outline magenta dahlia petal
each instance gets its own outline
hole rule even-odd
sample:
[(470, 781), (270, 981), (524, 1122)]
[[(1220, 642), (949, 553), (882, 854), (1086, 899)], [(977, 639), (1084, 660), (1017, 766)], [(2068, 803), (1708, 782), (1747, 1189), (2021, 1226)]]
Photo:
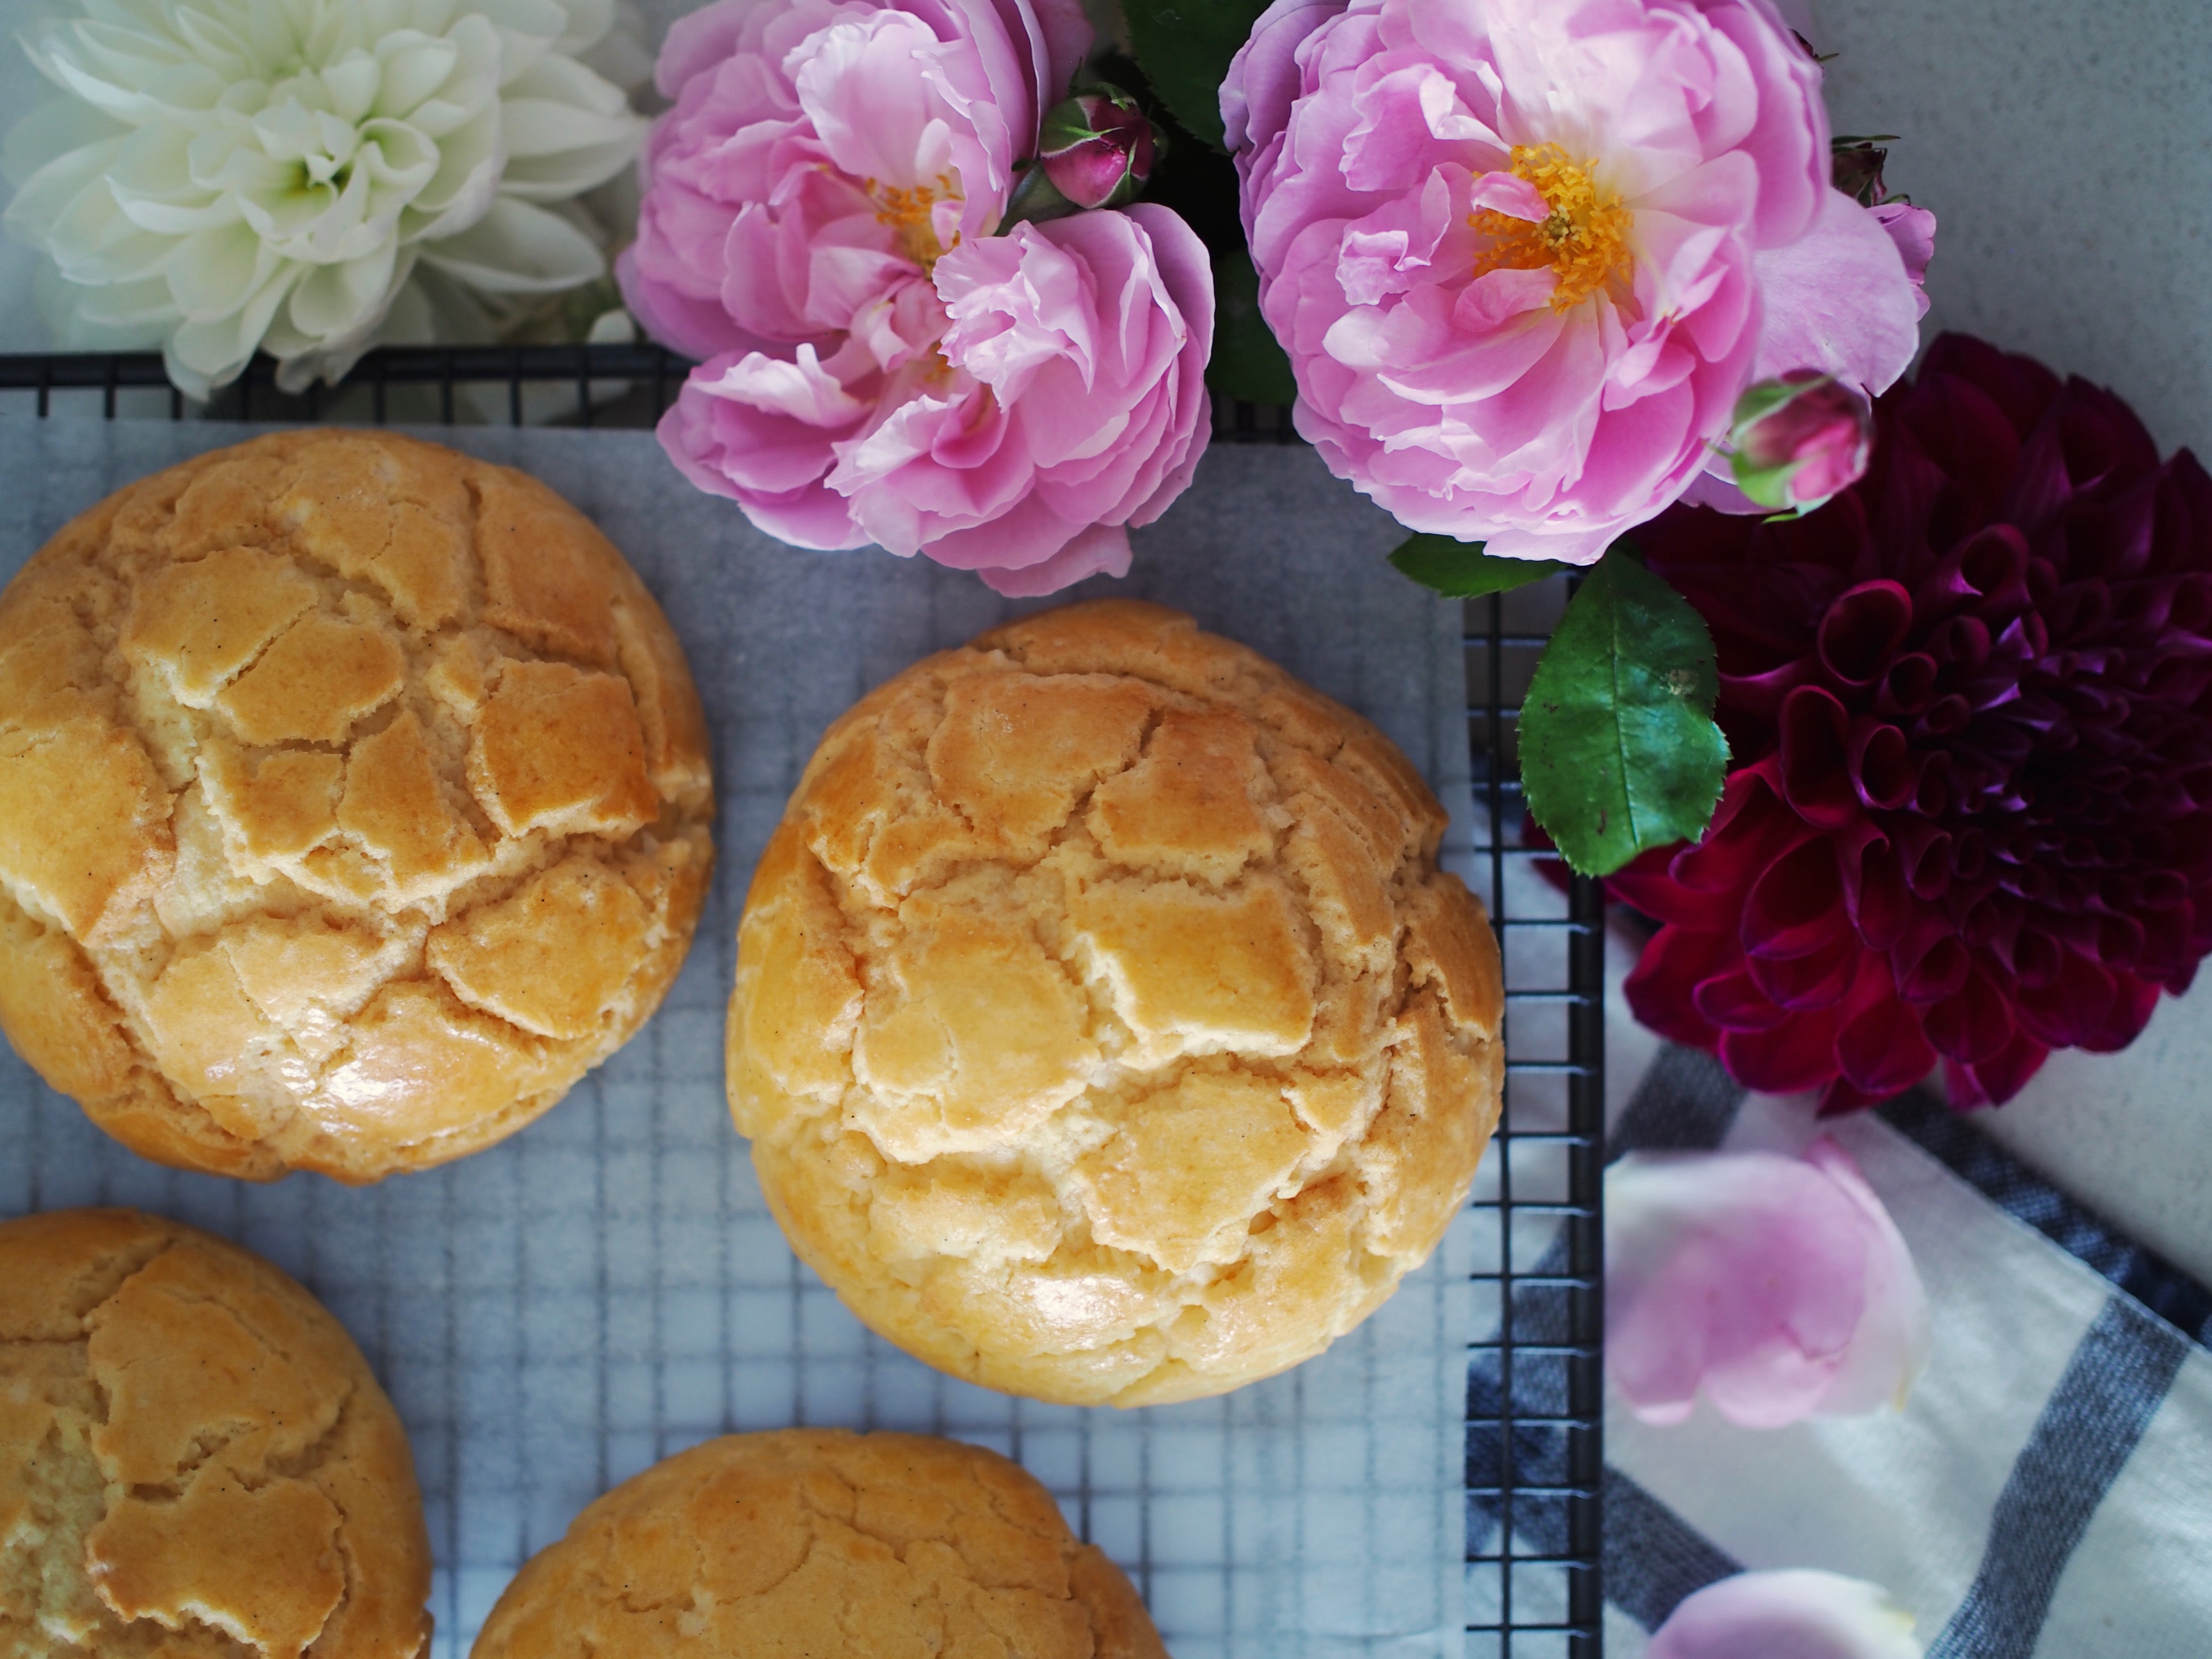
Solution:
[(1837, 1024), (1832, 1008), (1798, 1015), (1771, 1030), (1760, 1032), (1732, 1031), (1723, 1036), (1717, 1050), (1730, 1074), (1750, 1088), (1775, 1093), (1790, 1093), (1819, 1087), (1838, 1073), (1833, 1044)]
[(1740, 974), (1743, 960), (1741, 951), (1728, 935), (1678, 926), (1663, 927), (1650, 943), (1624, 985), (1624, 994), (1638, 1020), (1669, 1040), (1709, 1049), (1719, 1041), (1719, 1028), (1700, 1011), (1696, 999), (1698, 988), (1708, 980)]
[[(1842, 1000), (1852, 981), (1859, 951), (1848, 926), (1837, 925), (1823, 945), (1808, 954), (1783, 958), (1756, 955), (1747, 957), (1747, 975), (1762, 994), (1784, 1011), (1798, 1012), (1832, 1006)], [(1742, 1029), (1768, 1029), (1765, 1027), (1739, 1027)]]
[(1913, 1084), (1941, 1063), (1955, 1105), (2000, 1103), (2014, 1096), (2055, 1047), (2112, 1051), (2141, 1033), (2161, 992), (2184, 989), (2212, 946), (2212, 479), (2187, 452), (2162, 463), (2134, 413), (2110, 393), (1961, 336), (1932, 345), (1917, 380), (1880, 399), (1867, 474), (1815, 514), (1772, 523), (1677, 507), (1639, 533), (1648, 563), (1698, 606), (1717, 641), (1720, 720), (1737, 761), (1712, 825), (1697, 845), (1640, 860), (1621, 896), (1698, 930), (1669, 942), (1666, 959), (1698, 970), (1662, 994), (1647, 975), (1637, 1006), (1666, 1005), (1671, 1035), (1701, 1041), (1753, 1087), (1820, 1089), (1823, 1111), (1856, 1109)]

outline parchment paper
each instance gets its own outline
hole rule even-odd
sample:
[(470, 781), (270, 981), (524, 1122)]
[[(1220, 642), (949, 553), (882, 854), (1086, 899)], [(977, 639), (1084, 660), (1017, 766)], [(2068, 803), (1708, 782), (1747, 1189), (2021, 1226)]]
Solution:
[[(1017, 1456), (1056, 1494), (1072, 1523), (1131, 1571), (1177, 1658), (1460, 1651), (1462, 1438), (1471, 1221), (1362, 1328), (1297, 1371), (1215, 1401), (1125, 1413), (1040, 1407), (945, 1379), (867, 1334), (787, 1251), (763, 1202), (723, 1100), (721, 1043), (738, 913), (754, 860), (821, 730), (871, 685), (1020, 610), (964, 574), (877, 552), (820, 555), (785, 549), (678, 478), (645, 433), (454, 429), (426, 434), (536, 473), (594, 518), (634, 562), (682, 635), (714, 732), (720, 805), (718, 878), (692, 954), (665, 1005), (641, 1034), (529, 1130), (454, 1166), (354, 1191), (309, 1175), (261, 1188), (161, 1170), (121, 1149), (0, 1048), (0, 1215), (101, 1202), (137, 1205), (207, 1227), (265, 1254), (313, 1288), (361, 1342), (410, 1427), (437, 1559), (435, 1659), (460, 1659), (511, 1574), (600, 1492), (660, 1458), (719, 1432), (808, 1423), (945, 1432)], [(1139, 534), (1133, 577), (1076, 589), (1160, 599), (1252, 646), (1378, 722), (1439, 787), (1465, 848), (1468, 761), (1457, 614), (1381, 566), (1401, 531), (1300, 448), (1217, 447), (1163, 523)], [(250, 435), (235, 425), (0, 420), (0, 576), (9, 575), (57, 527), (112, 489), (192, 453)]]

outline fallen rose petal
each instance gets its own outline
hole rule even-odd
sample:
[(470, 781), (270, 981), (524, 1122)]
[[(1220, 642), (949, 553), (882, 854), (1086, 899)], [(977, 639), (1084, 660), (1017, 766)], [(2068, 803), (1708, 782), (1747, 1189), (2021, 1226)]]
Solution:
[(1881, 1586), (1826, 1571), (1800, 1569), (1739, 1573), (1719, 1580), (1681, 1601), (1646, 1648), (1646, 1659), (1921, 1659), (1924, 1650), (1913, 1635), (1913, 1616), (1892, 1603)]
[(1686, 1419), (1700, 1393), (1728, 1419), (1747, 1427), (1778, 1427), (1814, 1414), (1857, 1414), (1900, 1402), (1927, 1360), (1929, 1322), (1925, 1295), (1902, 1238), (1846, 1152), (1825, 1137), (1802, 1160), (1772, 1153), (1628, 1153), (1606, 1174), (1607, 1370), (1632, 1411), (1648, 1422), (1673, 1423)]

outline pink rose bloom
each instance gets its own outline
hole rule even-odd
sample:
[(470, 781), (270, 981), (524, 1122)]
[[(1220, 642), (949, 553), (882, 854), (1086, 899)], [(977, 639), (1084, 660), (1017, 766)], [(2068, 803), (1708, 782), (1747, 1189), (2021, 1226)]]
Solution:
[(1014, 181), (1014, 162), (1034, 153), (1039, 124), (1087, 51), (1091, 35), (1077, 0), (720, 0), (672, 24), (656, 70), (656, 87), (675, 106), (656, 121), (640, 161), (643, 191), (636, 241), (617, 262), (625, 302), (651, 335), (698, 359), (775, 341), (815, 340), (848, 327), (854, 313), (902, 276), (912, 281), (941, 250), (995, 229)]
[(1900, 1404), (1925, 1363), (1929, 1338), (1926, 1295), (1902, 1237), (1848, 1152), (1824, 1136), (1800, 1160), (1769, 1152), (1626, 1155), (1607, 1170), (1605, 1191), (1607, 1370), (1631, 1410), (1645, 1422), (1682, 1422), (1701, 1391), (1723, 1416), (1745, 1427), (1777, 1428), (1813, 1414), (1850, 1415)]
[(1813, 1569), (1744, 1572), (1722, 1579), (1685, 1598), (1652, 1638), (1645, 1659), (1922, 1659), (1923, 1648), (1913, 1635), (1912, 1615), (1891, 1603), (1881, 1586)]
[(1212, 276), (1204, 245), (1171, 210), (1143, 203), (1121, 211), (1079, 214), (961, 244), (935, 261), (932, 282), (908, 283), (878, 299), (826, 356), (811, 342), (781, 353), (722, 354), (696, 370), (659, 428), (664, 447), (695, 484), (736, 499), (756, 526), (799, 545), (836, 549), (874, 543), (905, 557), (921, 551), (1013, 596), (1046, 594), (1093, 574), (1126, 574), (1131, 558), (1126, 527), (1152, 522), (1189, 483), (1211, 428), (1203, 374), (1211, 349)]
[(1917, 292), (1889, 229), (1829, 183), (1830, 145), (1817, 68), (1764, 0), (1275, 0), (1232, 64), (1221, 101), (1266, 317), (1290, 354), (1300, 387), (1297, 423), (1333, 467), (1413, 529), (1485, 541), (1492, 554), (1584, 562), (1679, 497), (1711, 462), (1739, 394), (1754, 380), (1810, 368), (1878, 392), (1904, 371), (1917, 344)]
[(1128, 526), (1154, 520), (1188, 483), (1211, 428), (1202, 374), (1211, 348), (1212, 283), (1202, 244), (1171, 211), (1151, 206), (1000, 229), (1019, 160), (1036, 155), (1042, 112), (1058, 99), (1090, 39), (1075, 0), (722, 1), (672, 28), (659, 69), (660, 88), (677, 101), (647, 140), (639, 241), (617, 264), (626, 300), (656, 337), (706, 359), (688, 380), (659, 434), (677, 465), (700, 488), (732, 497), (759, 528), (799, 546), (836, 550), (869, 544), (970, 569), (1006, 593), (1044, 593), (1097, 572), (1126, 573)]

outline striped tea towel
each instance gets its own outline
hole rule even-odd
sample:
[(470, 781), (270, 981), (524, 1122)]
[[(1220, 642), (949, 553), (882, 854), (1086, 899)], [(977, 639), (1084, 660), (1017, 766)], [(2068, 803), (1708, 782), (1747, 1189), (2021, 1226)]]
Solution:
[[(1818, 1567), (1879, 1583), (1914, 1616), (1931, 1659), (2207, 1659), (2212, 1650), (2212, 1296), (2183, 1273), (2130, 1243), (1929, 1093), (1912, 1093), (1874, 1113), (1822, 1124), (1856, 1159), (1908, 1241), (1931, 1298), (1933, 1358), (1903, 1413), (1812, 1421), (1774, 1432), (1736, 1429), (1703, 1407), (1683, 1425), (1653, 1428), (1612, 1405), (1605, 1425), (1603, 1572), (1607, 1655), (1635, 1659), (1680, 1600), (1741, 1568)], [(1617, 1079), (1608, 1157), (1635, 1148), (1800, 1150), (1816, 1133), (1809, 1101), (1747, 1095), (1707, 1055), (1645, 1040), (1614, 1048), (1641, 1052), (1640, 1076)]]

